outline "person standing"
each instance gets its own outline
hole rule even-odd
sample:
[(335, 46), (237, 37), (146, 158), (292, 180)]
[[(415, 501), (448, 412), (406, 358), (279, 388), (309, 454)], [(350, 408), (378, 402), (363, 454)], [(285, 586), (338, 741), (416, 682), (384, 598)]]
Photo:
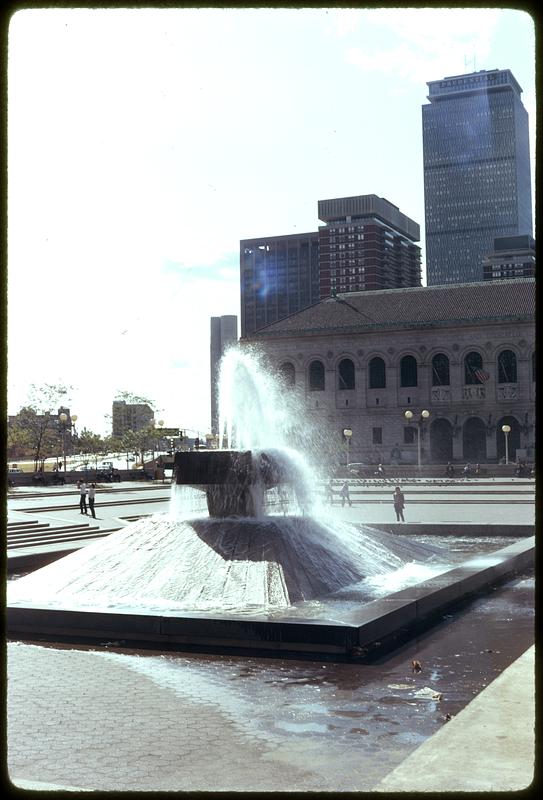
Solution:
[(400, 486), (396, 486), (393, 495), (393, 500), (397, 521), (405, 522), (404, 517), (403, 510), (405, 506), (405, 500), (404, 495), (401, 490)]
[(334, 496), (333, 483), (332, 479), (330, 479), (326, 487), (326, 494), (327, 500), (331, 506), (332, 504), (333, 506)]
[(349, 486), (347, 481), (345, 481), (341, 488), (340, 493), (342, 500), (342, 507), (344, 507), (346, 499), (351, 507), (352, 503), (350, 497), (349, 490)]
[(88, 490), (88, 504), (93, 518), (96, 518), (94, 504), (95, 506), (95, 496), (96, 490), (95, 483), (92, 483)]
[(87, 503), (86, 505), (87, 488), (85, 482), (80, 480), (78, 482), (78, 486), (80, 494), (80, 513), (87, 515)]

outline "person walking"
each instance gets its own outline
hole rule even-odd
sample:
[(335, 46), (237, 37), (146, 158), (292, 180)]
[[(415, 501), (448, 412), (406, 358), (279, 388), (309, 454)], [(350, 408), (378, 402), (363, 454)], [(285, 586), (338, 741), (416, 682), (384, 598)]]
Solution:
[(352, 503), (350, 497), (349, 490), (349, 486), (347, 481), (345, 481), (341, 488), (340, 493), (342, 500), (342, 507), (344, 507), (346, 499), (351, 507)]
[(404, 495), (401, 490), (400, 486), (396, 486), (393, 495), (393, 500), (397, 521), (405, 522), (403, 512), (405, 505), (405, 500)]
[(81, 480), (77, 482), (80, 494), (80, 513), (87, 515), (87, 503), (86, 505), (87, 488), (85, 482)]
[(326, 487), (326, 496), (327, 500), (330, 505), (333, 505), (334, 497), (333, 483), (332, 479), (330, 479)]
[(96, 488), (95, 483), (92, 483), (88, 490), (88, 505), (91, 512), (93, 518), (96, 518), (95, 511), (95, 498)]

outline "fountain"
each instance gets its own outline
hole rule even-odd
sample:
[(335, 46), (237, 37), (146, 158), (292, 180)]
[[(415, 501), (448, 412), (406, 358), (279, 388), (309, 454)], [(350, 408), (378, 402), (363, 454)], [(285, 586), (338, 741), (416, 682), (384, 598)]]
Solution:
[[(462, 575), (451, 575), (438, 550), (363, 526), (354, 526), (334, 518), (320, 500), (318, 472), (312, 461), (321, 444), (298, 403), (295, 392), (285, 392), (251, 352), (233, 349), (223, 358), (220, 385), (220, 437), (225, 449), (176, 453), (170, 513), (138, 521), (16, 581), (9, 589), (8, 628), (19, 635), (68, 636), (95, 640), (104, 636), (131, 642), (162, 643), (183, 647), (234, 647), (264, 650), (344, 654), (365, 648), (370, 641), (392, 635), (459, 598), (458, 580), (468, 581), (470, 592), (480, 585), (474, 575), (482, 570), (467, 567)], [(499, 576), (503, 558), (485, 562), (482, 569)], [(194, 497), (206, 499), (197, 516), (193, 510)]]

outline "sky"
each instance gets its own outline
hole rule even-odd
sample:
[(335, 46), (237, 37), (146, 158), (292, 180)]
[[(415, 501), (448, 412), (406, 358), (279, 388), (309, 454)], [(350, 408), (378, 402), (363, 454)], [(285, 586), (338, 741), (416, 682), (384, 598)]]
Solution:
[(313, 8), (21, 9), (11, 18), (8, 37), (8, 413), (14, 414), (25, 404), (31, 384), (67, 384), (73, 387), (67, 399), (80, 428), (109, 434), (112, 399), (122, 390), (150, 398), (164, 425), (202, 433), (210, 431), (210, 316), (239, 313), (239, 243), (240, 239), (318, 230), (317, 200), (370, 193), (384, 197), (419, 224), (424, 265), (424, 209), (421, 106), (427, 102), (427, 82), (482, 69), (511, 69), (523, 91), (522, 100), (529, 115), (533, 171), (535, 166), (535, 22), (526, 11), (503, 8), (382, 8), (362, 9)]

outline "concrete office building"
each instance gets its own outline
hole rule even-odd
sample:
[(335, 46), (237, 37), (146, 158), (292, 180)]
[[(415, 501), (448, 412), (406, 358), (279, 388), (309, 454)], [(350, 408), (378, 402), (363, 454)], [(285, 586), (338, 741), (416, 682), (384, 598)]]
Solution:
[(154, 411), (147, 403), (128, 403), (123, 400), (114, 400), (112, 404), (112, 435), (117, 438), (122, 437), (125, 432), (130, 431), (136, 432), (145, 428), (154, 423)]
[(218, 390), (218, 381), (219, 377), (220, 361), (223, 355), (229, 346), (236, 344), (238, 339), (238, 320), (236, 315), (224, 315), (220, 317), (211, 317), (210, 324), (210, 376), (211, 398), (211, 430), (213, 434), (217, 434), (219, 425)]
[[(431, 414), (421, 428), (422, 463), (473, 462), (498, 461), (505, 453), (504, 423), (512, 427), (508, 437), (508, 456), (533, 459), (535, 430), (535, 279), (518, 279), (357, 293), (327, 299), (255, 333), (246, 342), (259, 345), (271, 365), (298, 394), (308, 426), (320, 431), (323, 460), (333, 459), (342, 442), (342, 430), (351, 428), (350, 462), (390, 463), (394, 454), (403, 463), (417, 463), (417, 423), (423, 409)], [(408, 424), (404, 411), (413, 411), (413, 423)]]
[(493, 250), (494, 238), (533, 234), (528, 117), (521, 100), (522, 90), (510, 70), (496, 69), (455, 76), (429, 82), (428, 104), (422, 106), (427, 285), (481, 281), (483, 277), (483, 258)]
[(386, 199), (371, 195), (324, 200), (318, 201), (318, 218), (327, 225), (319, 227), (319, 282), (321, 299), (337, 292), (366, 291), (421, 286), (421, 250), (415, 243), (420, 239), (420, 226)]
[(495, 238), (493, 251), (486, 256), (483, 261), (483, 274), (484, 280), (490, 280), (526, 277), (535, 277), (535, 262), (536, 258), (535, 241), (530, 235), (520, 236)]
[(241, 240), (240, 245), (241, 336), (245, 336), (263, 327), (303, 308), (319, 300), (318, 232), (314, 232)]

